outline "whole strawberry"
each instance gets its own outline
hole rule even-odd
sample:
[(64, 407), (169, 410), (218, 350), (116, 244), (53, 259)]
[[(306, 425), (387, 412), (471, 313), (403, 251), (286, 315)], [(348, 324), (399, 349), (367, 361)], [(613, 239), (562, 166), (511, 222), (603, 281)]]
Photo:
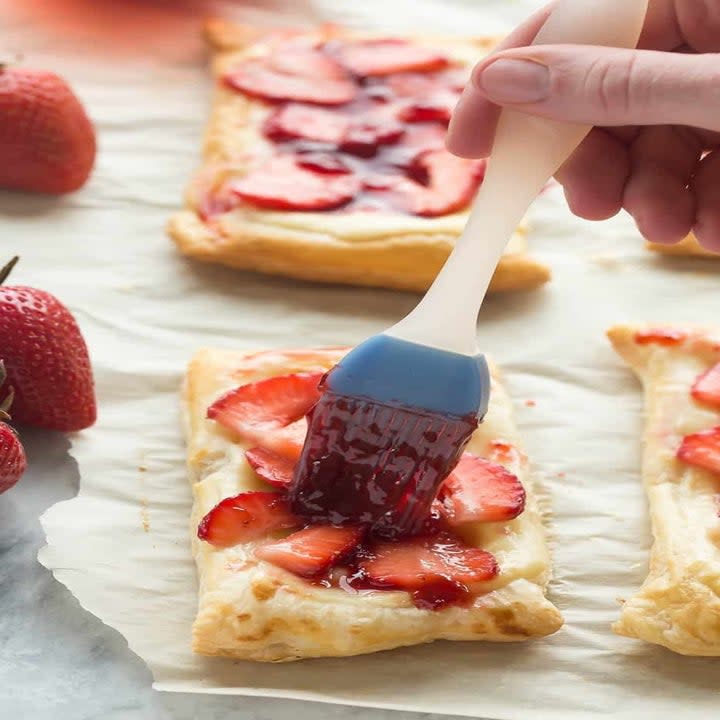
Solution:
[(8, 385), (14, 390), (13, 420), (18, 423), (67, 432), (77, 431), (92, 425), (97, 417), (92, 372), (86, 345), (74, 318), (64, 305), (51, 294), (31, 287), (2, 285), (17, 261), (15, 257), (0, 273), (0, 356), (5, 362)]
[(89, 176), (95, 159), (96, 145), (94, 129), (81, 104), (65, 81), (52, 72), (0, 65), (0, 187), (55, 194), (71, 192), (81, 187)]
[[(13, 394), (11, 389), (0, 406), (0, 493), (4, 492), (16, 484), (25, 471), (26, 467), (26, 459), (24, 450), (15, 432), (5, 421), (9, 419), (8, 410), (13, 400)], [(0, 360), (0, 386), (2, 386), (5, 379), (5, 368)]]

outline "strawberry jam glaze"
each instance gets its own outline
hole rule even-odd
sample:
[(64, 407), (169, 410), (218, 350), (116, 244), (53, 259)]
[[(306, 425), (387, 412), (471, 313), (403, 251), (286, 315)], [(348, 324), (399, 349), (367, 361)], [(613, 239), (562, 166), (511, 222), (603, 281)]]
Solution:
[[(201, 521), (197, 536), (215, 546), (227, 547), (262, 538), (276, 531), (290, 531), (290, 535), (258, 545), (256, 556), (317, 585), (340, 588), (352, 593), (368, 590), (395, 590), (407, 592), (417, 607), (436, 611), (450, 605), (470, 605), (500, 571), (493, 555), (481, 549), (466, 545), (456, 530), (468, 522), (502, 522), (518, 516), (524, 510), (525, 494), (519, 479), (500, 465), (466, 452), (453, 470), (460, 454), (456, 444), (463, 446), (477, 424), (476, 418), (458, 421), (457, 427), (425, 428), (422, 447), (392, 449), (407, 456), (409, 463), (434, 463), (427, 482), (400, 487), (395, 478), (379, 475), (357, 494), (364, 499), (350, 508), (344, 498), (344, 490), (354, 482), (352, 476), (339, 479), (329, 471), (315, 474), (312, 489), (298, 506), (292, 507), (290, 493), (298, 455), (278, 440), (306, 413), (327, 412), (327, 423), (336, 424), (337, 433), (345, 433), (345, 415), (357, 410), (339, 402), (330, 403), (332, 414), (322, 404), (320, 373), (305, 373), (273, 377), (236, 388), (217, 399), (208, 410), (208, 416), (247, 443), (259, 443), (245, 452), (248, 465), (277, 492), (251, 491), (223, 500)], [(363, 453), (363, 436), (348, 439), (347, 452), (358, 463), (373, 463), (378, 457)], [(503, 440), (490, 444), (489, 453), (520, 457), (518, 451)], [(334, 512), (331, 524), (313, 523), (313, 506)], [(366, 433), (380, 432), (382, 418), (368, 421)], [(447, 455), (449, 443), (456, 455), (439, 463), (437, 457)], [(375, 438), (368, 446), (377, 451)], [(399, 522), (404, 532), (397, 532)]]
[[(225, 86), (267, 103), (271, 109), (261, 129), (273, 152), (242, 178), (226, 181), (208, 194), (219, 196), (222, 200), (202, 199), (201, 214), (205, 220), (238, 206), (294, 211), (395, 210), (430, 218), (463, 210), (472, 199), (484, 173), (484, 161), (459, 159), (444, 151), (444, 132), (464, 81), (464, 71), (439, 54), (404, 41), (390, 39), (363, 43), (332, 41), (315, 46), (299, 46), (291, 40), (273, 50), (269, 57), (242, 62), (221, 78)], [(277, 163), (278, 156), (286, 158), (286, 162)]]
[[(333, 524), (357, 524), (368, 526), (375, 535), (393, 537), (421, 533), (440, 485), (456, 465), (468, 440), (478, 424), (476, 416), (452, 419), (359, 399), (340, 396), (326, 390), (310, 412), (308, 420), (317, 430), (308, 436), (300, 461), (302, 482), (291, 485), (290, 496), (293, 512), (313, 522), (329, 522)], [(389, 447), (384, 438), (405, 438)], [(310, 463), (305, 462), (307, 457), (320, 458)]]

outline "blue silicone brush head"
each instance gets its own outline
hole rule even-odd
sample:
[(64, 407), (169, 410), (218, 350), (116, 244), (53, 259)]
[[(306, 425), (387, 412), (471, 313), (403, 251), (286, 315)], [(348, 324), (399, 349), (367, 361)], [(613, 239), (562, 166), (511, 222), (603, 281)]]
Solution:
[(309, 430), (289, 494), (294, 511), (315, 522), (367, 525), (377, 534), (392, 536), (421, 533), (439, 486), (457, 463), (470, 436), (487, 411), (490, 385), (489, 371), (483, 355), (470, 356), (444, 351), (381, 334), (357, 346), (325, 377), (322, 396), (309, 415)]

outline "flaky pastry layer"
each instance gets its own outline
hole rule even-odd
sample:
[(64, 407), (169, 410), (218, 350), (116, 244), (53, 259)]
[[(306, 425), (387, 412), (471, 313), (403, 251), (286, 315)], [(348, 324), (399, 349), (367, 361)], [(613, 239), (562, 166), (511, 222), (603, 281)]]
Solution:
[(692, 233), (678, 243), (669, 245), (652, 243), (648, 243), (648, 248), (658, 253), (667, 255), (686, 256), (705, 257), (720, 260), (720, 253), (712, 252), (701, 246), (696, 237)]
[[(502, 571), (470, 608), (450, 607), (435, 612), (416, 608), (407, 593), (396, 591), (364, 591), (353, 594), (342, 589), (315, 586), (254, 556), (257, 541), (222, 549), (196, 539), (198, 521), (223, 498), (253, 489), (268, 489), (246, 463), (243, 444), (216, 423), (205, 418), (208, 406), (221, 394), (238, 385), (279, 374), (330, 369), (344, 353), (343, 349), (249, 353), (204, 349), (197, 354), (189, 366), (183, 393), (188, 451), (187, 464), (195, 498), (190, 527), (199, 580), (199, 605), (193, 629), (193, 649), (197, 653), (260, 661), (288, 661), (311, 657), (356, 655), (442, 639), (463, 640), (517, 641), (553, 633), (563, 624), (561, 614), (544, 595), (550, 572), (550, 563), (538, 501), (532, 485), (526, 456), (520, 451), (513, 453), (505, 465), (519, 476), (527, 491), (527, 509), (514, 521), (468, 526), (463, 538), (494, 553)], [(479, 454), (487, 453), (490, 441), (504, 440), (519, 448), (510, 399), (493, 369), (493, 388), (488, 416), (474, 436), (468, 449)]]
[[(185, 193), (186, 208), (171, 217), (167, 230), (181, 252), (197, 260), (308, 280), (421, 291), (429, 286), (446, 259), (467, 220), (467, 212), (455, 213), (435, 219), (390, 212), (344, 212), (326, 213), (269, 211), (245, 207), (223, 213), (207, 224), (198, 213), (202, 193), (220, 177), (240, 177), (252, 164), (252, 156), (269, 152), (272, 147), (259, 131), (270, 107), (226, 87), (216, 80), (239, 61), (267, 53), (269, 36), (256, 28), (212, 20), (206, 27), (207, 38), (215, 51), (213, 65), (215, 84), (213, 107), (203, 146), (203, 165)], [(518, 228), (497, 268), (490, 291), (529, 289), (549, 281), (549, 269), (527, 255), (526, 229)], [(493, 37), (472, 40), (415, 38), (417, 42), (430, 44), (468, 66), (494, 46)], [(335, 26), (322, 26), (303, 34), (319, 41), (351, 35)]]
[(689, 391), (698, 376), (720, 360), (720, 332), (681, 328), (688, 336), (684, 342), (668, 347), (653, 343), (642, 345), (635, 342), (636, 332), (643, 327), (615, 326), (607, 333), (616, 350), (629, 364), (643, 383), (645, 394), (645, 427), (643, 436), (642, 477), (649, 504), (654, 542), (651, 550), (649, 574), (638, 593), (624, 602), (620, 619), (612, 628), (619, 634), (658, 644), (685, 655), (720, 656), (720, 478), (714, 474), (676, 460), (676, 451), (684, 436), (720, 424), (720, 414), (695, 402)]

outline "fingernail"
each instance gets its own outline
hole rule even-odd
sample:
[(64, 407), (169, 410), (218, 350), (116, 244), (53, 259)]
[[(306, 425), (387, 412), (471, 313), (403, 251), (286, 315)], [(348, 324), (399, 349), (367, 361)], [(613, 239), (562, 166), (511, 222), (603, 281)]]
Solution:
[(550, 81), (548, 68), (544, 65), (530, 60), (512, 59), (498, 59), (483, 69), (476, 83), (489, 99), (499, 103), (529, 103), (538, 102), (546, 99), (549, 93)]

